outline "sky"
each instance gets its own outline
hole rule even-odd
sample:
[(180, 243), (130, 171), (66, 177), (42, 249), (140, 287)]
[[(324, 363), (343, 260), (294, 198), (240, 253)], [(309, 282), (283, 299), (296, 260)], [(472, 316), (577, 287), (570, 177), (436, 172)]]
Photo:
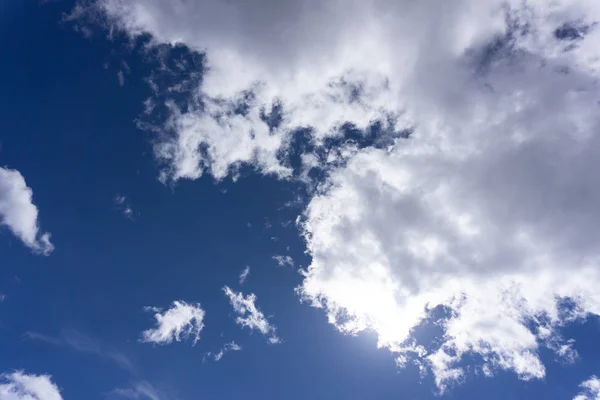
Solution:
[(0, 122), (0, 400), (374, 399), (600, 399), (600, 211), (600, 87), (600, 3), (593, 0), (327, 0), (0, 0)]

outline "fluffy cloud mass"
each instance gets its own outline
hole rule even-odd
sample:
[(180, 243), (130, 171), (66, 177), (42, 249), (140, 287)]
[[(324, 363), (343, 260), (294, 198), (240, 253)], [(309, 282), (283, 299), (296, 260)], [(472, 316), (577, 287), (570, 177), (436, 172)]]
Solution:
[(280, 339), (276, 334), (276, 327), (270, 323), (256, 304), (256, 296), (252, 293), (245, 296), (240, 292), (236, 292), (225, 286), (223, 290), (225, 294), (229, 299), (234, 310), (238, 315), (236, 318), (236, 323), (244, 327), (247, 327), (252, 330), (257, 330), (263, 335), (268, 337), (269, 342), (273, 344), (280, 343)]
[[(326, 172), (302, 218), (302, 227), (312, 259), (298, 292), (306, 301), (325, 310), (331, 323), (344, 333), (377, 332), (380, 345), (397, 354), (399, 365), (412, 353), (422, 365), (431, 369), (440, 389), (464, 376), (463, 360), (465, 355), (477, 355), (487, 376), (499, 369), (514, 371), (522, 379), (543, 378), (545, 370), (537, 351), (544, 345), (568, 361), (576, 358), (575, 350), (557, 332), (564, 324), (600, 312), (599, 226), (600, 178), (596, 172), (600, 158), (600, 93), (597, 82), (600, 74), (600, 2), (589, 0), (559, 0), (359, 1), (219, 1), (101, 0), (72, 14), (81, 17), (102, 15), (102, 22), (136, 37), (148, 32), (156, 43), (181, 43), (205, 55), (203, 78), (184, 108), (168, 103), (170, 113), (155, 149), (164, 166), (163, 179), (199, 178), (205, 172), (220, 180), (246, 162), (262, 172), (285, 177), (295, 174), (290, 159), (301, 128), (309, 132), (309, 144), (300, 158), (302, 172), (315, 168)], [(445, 333), (434, 348), (418, 342), (410, 334), (435, 313)], [(339, 140), (348, 126), (375, 138), (371, 147)], [(233, 304), (249, 309), (248, 299), (225, 288)]]
[(600, 399), (600, 380), (596, 376), (592, 376), (591, 378), (581, 383), (580, 385), (582, 392), (576, 396), (573, 400), (596, 400)]
[(51, 381), (51, 377), (46, 375), (28, 375), (22, 372), (15, 372), (10, 374), (5, 374), (0, 376), (0, 399), (5, 400), (63, 400), (58, 387)]
[(38, 225), (38, 209), (32, 202), (32, 190), (27, 186), (24, 178), (19, 171), (0, 167), (0, 216), (2, 224), (8, 227), (23, 243), (36, 252), (47, 255), (53, 251), (54, 247), (50, 241), (50, 233), (40, 233)]
[(145, 330), (142, 334), (141, 342), (153, 343), (162, 345), (184, 340), (191, 338), (194, 345), (200, 338), (200, 333), (204, 327), (203, 321), (205, 316), (205, 312), (200, 306), (200, 304), (191, 304), (181, 301), (174, 301), (170, 309), (165, 310), (150, 307), (148, 310), (155, 312), (154, 318), (157, 324), (157, 328)]

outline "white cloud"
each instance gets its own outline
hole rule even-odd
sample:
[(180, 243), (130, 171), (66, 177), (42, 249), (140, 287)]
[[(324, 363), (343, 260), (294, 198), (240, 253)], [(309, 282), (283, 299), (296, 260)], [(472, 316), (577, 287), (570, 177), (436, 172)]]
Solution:
[(155, 308), (149, 308), (147, 309), (155, 312), (154, 318), (156, 319), (157, 327), (143, 332), (141, 342), (154, 343), (163, 345), (172, 343), (174, 339), (176, 341), (186, 340), (191, 338), (194, 345), (200, 338), (200, 333), (204, 327), (203, 321), (205, 316), (205, 312), (200, 306), (200, 304), (191, 304), (181, 301), (174, 301), (171, 308), (165, 311)]
[(237, 344), (233, 341), (229, 343), (227, 343), (216, 353), (209, 352), (204, 356), (209, 357), (210, 357), (214, 359), (214, 361), (220, 361), (226, 353), (230, 352), (231, 351), (241, 351), (242, 347)]
[(227, 343), (214, 357), (215, 361), (219, 361), (224, 355), (226, 353), (230, 351), (240, 351), (243, 349), (239, 345), (232, 341), (231, 343)]
[[(481, 95), (471, 112), (465, 110), (460, 120), (439, 110), (421, 123), (412, 141), (399, 141), (390, 150), (365, 149), (352, 158), (346, 166), (333, 172), (321, 194), (314, 197), (307, 209), (304, 227), (312, 261), (299, 292), (315, 305), (326, 308), (331, 322), (344, 332), (356, 333), (369, 329), (378, 332), (380, 345), (401, 353), (415, 327), (428, 316), (427, 310), (441, 305), (449, 310), (442, 347), (426, 357), (441, 387), (463, 374), (456, 365), (466, 353), (482, 354), (486, 366), (512, 370), (524, 379), (544, 377), (545, 370), (537, 354), (540, 344), (559, 350), (557, 328), (577, 317), (600, 312), (598, 260), (598, 225), (600, 218), (595, 205), (600, 199), (600, 181), (594, 172), (600, 152), (600, 142), (594, 133), (600, 126), (589, 105), (596, 107), (598, 94), (591, 83), (588, 92), (579, 92), (545, 81), (558, 78), (547, 70), (514, 72), (517, 83), (503, 82), (500, 86), (507, 94)], [(572, 313), (566, 313), (559, 300), (570, 297), (577, 305)], [(574, 352), (566, 342), (560, 345), (561, 352), (572, 360)], [(539, 97), (540, 86), (546, 89), (546, 98)], [(543, 108), (544, 118), (534, 118)]]
[(276, 255), (272, 257), (277, 263), (280, 267), (293, 267), (294, 265), (294, 261), (292, 257), (287, 255)]
[(252, 330), (257, 330), (263, 335), (268, 337), (269, 342), (273, 344), (280, 343), (280, 340), (276, 334), (276, 327), (269, 322), (262, 312), (256, 305), (256, 296), (252, 293), (245, 296), (240, 292), (235, 292), (226, 286), (222, 289), (229, 299), (234, 310), (238, 315), (236, 318), (236, 323), (244, 327), (248, 327)]
[[(327, 177), (306, 210), (303, 227), (312, 260), (298, 293), (325, 312), (339, 330), (353, 335), (368, 329), (377, 333), (380, 345), (396, 353), (400, 364), (406, 361), (408, 351), (432, 369), (440, 389), (465, 375), (459, 365), (465, 354), (481, 355), (484, 371), (511, 370), (523, 379), (542, 378), (546, 371), (537, 354), (542, 345), (571, 361), (576, 356), (567, 338), (561, 338), (557, 329), (574, 319), (600, 313), (599, 225), (600, 177), (597, 173), (600, 150), (599, 76), (600, 72), (600, 3), (592, 0), (547, 0), (371, 1), (218, 1), (100, 0), (96, 5), (110, 23), (134, 36), (149, 32), (158, 43), (183, 43), (196, 50), (206, 52), (208, 69), (185, 112), (169, 102), (170, 115), (155, 154), (165, 163), (164, 179), (197, 178), (208, 172), (218, 179), (233, 173), (241, 163), (251, 163), (258, 171), (286, 176), (291, 173), (286, 160), (297, 127), (312, 127), (312, 145), (324, 146), (323, 138), (338, 135), (341, 124), (348, 121), (365, 132), (374, 120), (391, 121), (392, 136), (405, 129), (413, 132), (408, 140), (400, 139), (387, 148), (362, 148), (350, 145), (327, 150), (325, 158), (316, 153), (302, 154), (305, 169), (325, 166)], [(436, 307), (447, 315), (441, 320), (445, 333), (438, 348), (425, 348), (410, 335)], [(261, 119), (261, 110), (269, 111), (281, 105), (281, 123), (274, 128)], [(254, 92), (244, 116), (233, 111), (248, 90)], [(229, 290), (230, 298), (243, 304), (248, 299)], [(574, 307), (561, 306), (566, 298)]]
[[(519, 49), (560, 61), (566, 57), (562, 50), (566, 45), (556, 45), (553, 32), (563, 22), (583, 23), (593, 20), (600, 6), (592, 0), (561, 0), (550, 3), (545, 0), (530, 0), (525, 4), (520, 0), (462, 0), (440, 5), (438, 1), (338, 0), (323, 2), (313, 0), (285, 1), (262, 0), (255, 2), (212, 0), (181, 1), (139, 0), (98, 0), (89, 8), (76, 7), (69, 19), (101, 21), (112, 29), (122, 29), (134, 38), (150, 33), (155, 43), (184, 44), (207, 55), (206, 70), (187, 107), (181, 109), (172, 101), (168, 102), (170, 117), (163, 128), (172, 135), (162, 135), (155, 149), (157, 157), (165, 163), (164, 179), (197, 178), (207, 171), (219, 180), (247, 162), (265, 173), (287, 176), (292, 172), (278, 156), (287, 149), (296, 128), (312, 127), (316, 145), (325, 137), (338, 135), (341, 125), (349, 121), (362, 130), (376, 120), (391, 121), (391, 128), (402, 129), (421, 120), (414, 112), (427, 103), (451, 109), (467, 88), (464, 79), (486, 70), (472, 62), (475, 58), (484, 63), (493, 63), (491, 43), (508, 32), (506, 9), (510, 9), (510, 18), (527, 22), (519, 27), (533, 26), (524, 39), (517, 37)], [(598, 36), (594, 30), (568, 53), (578, 67), (596, 68), (599, 50), (588, 37)], [(276, 128), (268, 122), (273, 110), (280, 121)], [(245, 104), (246, 113), (235, 113), (241, 102)]]
[(51, 377), (47, 375), (29, 375), (18, 371), (10, 374), (4, 374), (0, 376), (0, 399), (5, 400), (62, 400), (59, 388), (51, 381)]
[(0, 167), (0, 212), (1, 224), (6, 226), (29, 247), (34, 251), (45, 255), (49, 255), (53, 251), (54, 247), (50, 241), (50, 233), (40, 233), (38, 225), (38, 209), (32, 202), (32, 190), (27, 186), (24, 178), (19, 171)]
[(246, 266), (244, 270), (242, 272), (239, 277), (239, 284), (242, 285), (246, 280), (250, 272), (250, 267), (248, 266)]
[(600, 400), (600, 379), (593, 375), (591, 378), (585, 381), (580, 384), (580, 387), (583, 391), (576, 396), (575, 396), (573, 400)]

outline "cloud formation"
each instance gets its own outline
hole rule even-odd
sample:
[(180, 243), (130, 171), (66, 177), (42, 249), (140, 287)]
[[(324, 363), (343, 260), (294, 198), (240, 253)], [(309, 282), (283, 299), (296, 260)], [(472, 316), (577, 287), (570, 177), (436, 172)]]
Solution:
[(55, 249), (50, 240), (50, 233), (40, 233), (38, 223), (38, 210), (32, 201), (32, 189), (27, 186), (24, 178), (19, 171), (0, 167), (0, 212), (1, 224), (9, 228), (15, 236), (22, 240), (23, 243), (37, 253), (48, 255)]
[(600, 400), (600, 380), (596, 376), (592, 376), (591, 378), (585, 381), (580, 384), (580, 387), (583, 391), (573, 398), (573, 400)]
[[(136, 38), (148, 32), (156, 43), (181, 43), (202, 54), (202, 76), (184, 107), (167, 100), (168, 115), (155, 149), (164, 180), (195, 179), (209, 172), (216, 180), (235, 173), (239, 165), (248, 164), (261, 172), (287, 177), (296, 173), (305, 181), (312, 169), (324, 170), (301, 225), (312, 261), (298, 290), (303, 299), (325, 310), (331, 323), (344, 333), (355, 334), (369, 330), (378, 334), (379, 344), (396, 354), (399, 365), (412, 357), (431, 370), (441, 390), (466, 374), (460, 364), (468, 354), (483, 359), (479, 369), (489, 376), (499, 369), (513, 371), (522, 379), (542, 378), (546, 372), (538, 354), (542, 345), (569, 361), (577, 356), (569, 341), (558, 334), (562, 325), (600, 312), (599, 233), (600, 178), (596, 172), (600, 158), (600, 91), (597, 84), (600, 73), (600, 3), (592, 0), (547, 0), (371, 1), (219, 1), (99, 0), (83, 14), (104, 16), (103, 22)], [(445, 333), (434, 347), (417, 342), (411, 333), (436, 314)], [(253, 298), (224, 288), (234, 307), (250, 314), (239, 323), (246, 326), (268, 326), (267, 320), (252, 317)], [(361, 134), (355, 144), (342, 138), (349, 125)], [(296, 145), (308, 130), (306, 152)], [(294, 171), (292, 158), (299, 151), (299, 167)]]
[(246, 280), (250, 272), (250, 267), (248, 266), (246, 266), (244, 270), (242, 272), (239, 277), (239, 284), (242, 285)]
[(233, 341), (225, 344), (217, 353), (209, 352), (205, 354), (205, 358), (202, 360), (206, 360), (206, 356), (211, 358), (215, 361), (220, 361), (226, 353), (230, 352), (231, 351), (241, 351), (242, 347)]
[(172, 343), (174, 341), (185, 341), (191, 338), (193, 345), (200, 339), (200, 333), (204, 327), (203, 321), (205, 316), (205, 311), (201, 308), (200, 304), (189, 304), (183, 301), (174, 301), (170, 309), (164, 310), (158, 308), (148, 307), (147, 310), (155, 312), (154, 317), (156, 321), (157, 327), (153, 329), (149, 329), (143, 332), (141, 340), (143, 342), (164, 345)]
[(233, 342), (225, 344), (221, 350), (214, 356), (214, 361), (219, 361), (223, 357), (225, 353), (232, 351), (240, 351), (243, 349), (239, 345), (232, 341)]
[(276, 327), (270, 323), (256, 304), (256, 297), (254, 293), (244, 296), (244, 294), (240, 292), (236, 292), (225, 286), (223, 290), (225, 294), (229, 299), (234, 310), (238, 315), (236, 318), (236, 323), (244, 327), (247, 327), (252, 330), (258, 330), (262, 335), (267, 336), (270, 343), (274, 344), (282, 342), (276, 333)]
[(288, 255), (276, 255), (271, 258), (277, 262), (278, 266), (283, 267), (293, 267), (294, 265), (294, 261), (292, 257)]
[(126, 388), (119, 388), (115, 389), (109, 394), (109, 398), (112, 399), (118, 398), (119, 399), (146, 400), (160, 400), (161, 398), (157, 389), (147, 381), (138, 381), (133, 384), (132, 387)]
[(63, 399), (57, 386), (51, 381), (51, 377), (47, 375), (28, 375), (21, 371), (17, 371), (9, 374), (4, 374), (0, 376), (0, 399), (5, 400), (61, 400)]

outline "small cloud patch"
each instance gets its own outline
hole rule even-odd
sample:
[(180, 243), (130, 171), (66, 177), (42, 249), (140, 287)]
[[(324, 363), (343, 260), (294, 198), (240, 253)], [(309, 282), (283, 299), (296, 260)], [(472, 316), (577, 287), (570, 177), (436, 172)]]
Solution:
[(276, 333), (276, 327), (269, 322), (262, 312), (256, 305), (256, 295), (252, 293), (246, 296), (242, 293), (233, 291), (227, 285), (222, 289), (229, 299), (234, 310), (238, 315), (236, 318), (236, 323), (241, 326), (250, 328), (252, 330), (258, 330), (262, 335), (267, 336), (270, 343), (274, 344), (282, 342)]
[(194, 346), (200, 338), (200, 333), (204, 327), (203, 321), (205, 316), (205, 311), (201, 308), (200, 304), (191, 304), (181, 301), (174, 301), (168, 310), (163, 310), (158, 308), (148, 307), (145, 309), (155, 312), (154, 316), (157, 326), (155, 328), (144, 331), (140, 340), (142, 342), (163, 345), (169, 344), (175, 341), (184, 341), (191, 339)]

